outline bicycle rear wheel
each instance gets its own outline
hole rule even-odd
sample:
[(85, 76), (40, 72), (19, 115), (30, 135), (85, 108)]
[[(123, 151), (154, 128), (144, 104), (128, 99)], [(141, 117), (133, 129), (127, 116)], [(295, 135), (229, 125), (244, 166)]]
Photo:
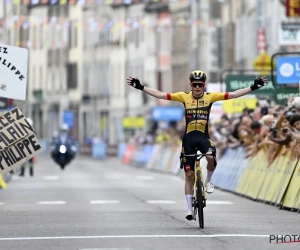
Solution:
[(202, 182), (201, 178), (200, 171), (197, 171), (197, 180), (198, 178), (197, 185), (197, 204), (198, 212), (199, 226), (202, 230), (204, 227), (204, 212), (203, 210), (204, 206), (203, 191)]

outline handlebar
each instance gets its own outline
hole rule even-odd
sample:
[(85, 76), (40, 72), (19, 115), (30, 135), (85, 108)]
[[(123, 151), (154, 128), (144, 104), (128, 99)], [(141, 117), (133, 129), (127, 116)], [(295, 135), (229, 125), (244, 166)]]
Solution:
[(197, 156), (205, 156), (208, 154), (195, 154), (185, 155), (183, 154), (184, 157), (188, 157)]
[(181, 157), (195, 157), (200, 160), (202, 158), (207, 155), (209, 154), (193, 154), (187, 155), (181, 154)]

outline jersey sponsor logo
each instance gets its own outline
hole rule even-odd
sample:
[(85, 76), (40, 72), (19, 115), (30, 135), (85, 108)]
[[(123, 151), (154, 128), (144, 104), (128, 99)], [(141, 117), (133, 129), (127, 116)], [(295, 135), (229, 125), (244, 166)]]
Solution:
[(207, 120), (208, 116), (207, 118), (207, 115), (199, 114), (193, 114), (193, 118), (203, 119)]
[(208, 115), (209, 112), (204, 110), (198, 110), (192, 109), (194, 110), (186, 110), (186, 113), (189, 114), (203, 114)]

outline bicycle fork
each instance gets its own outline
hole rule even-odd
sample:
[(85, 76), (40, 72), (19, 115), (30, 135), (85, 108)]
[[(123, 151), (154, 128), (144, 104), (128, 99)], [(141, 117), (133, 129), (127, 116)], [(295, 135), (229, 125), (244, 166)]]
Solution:
[(201, 167), (200, 166), (200, 161), (196, 161), (195, 176), (194, 192), (193, 199), (193, 204), (195, 215), (197, 215), (197, 190), (198, 192), (197, 188), (199, 188), (198, 185), (198, 179), (197, 172), (200, 171), (200, 174), (203, 193), (203, 207), (206, 207), (206, 189), (204, 180)]

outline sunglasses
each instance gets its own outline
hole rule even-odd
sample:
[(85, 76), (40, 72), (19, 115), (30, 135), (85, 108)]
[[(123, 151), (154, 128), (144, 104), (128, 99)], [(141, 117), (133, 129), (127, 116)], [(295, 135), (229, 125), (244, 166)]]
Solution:
[(200, 88), (204, 86), (204, 83), (192, 83), (192, 86), (196, 88), (198, 85)]

